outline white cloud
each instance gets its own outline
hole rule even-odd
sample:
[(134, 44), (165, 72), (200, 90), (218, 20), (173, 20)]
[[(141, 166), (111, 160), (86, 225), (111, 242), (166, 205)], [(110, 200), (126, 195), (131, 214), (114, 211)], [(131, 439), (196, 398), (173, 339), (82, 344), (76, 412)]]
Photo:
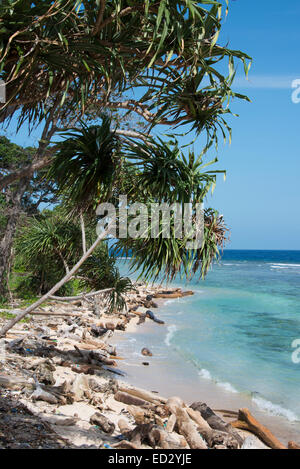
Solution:
[(253, 75), (249, 74), (248, 80), (243, 76), (237, 76), (234, 82), (233, 88), (237, 88), (270, 89), (292, 89), (292, 82), (297, 79), (300, 79), (300, 71), (298, 74), (287, 76), (265, 76)]

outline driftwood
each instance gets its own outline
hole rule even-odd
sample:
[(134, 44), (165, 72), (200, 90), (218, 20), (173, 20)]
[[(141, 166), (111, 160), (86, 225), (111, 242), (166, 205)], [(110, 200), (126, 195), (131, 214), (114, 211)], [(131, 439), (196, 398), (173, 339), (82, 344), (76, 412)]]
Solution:
[(132, 310), (131, 311), (132, 313), (140, 317), (140, 319), (138, 323), (139, 324), (143, 323), (147, 317), (155, 322), (159, 324), (165, 324), (165, 322), (157, 318), (153, 312), (149, 310), (145, 311), (147, 312), (143, 312)]
[(61, 317), (81, 317), (82, 315), (82, 313), (78, 313), (62, 312), (56, 313), (47, 311), (43, 312), (37, 311), (33, 311), (27, 314), (31, 315), (38, 316), (42, 316)]
[(238, 419), (230, 424), (235, 428), (246, 430), (254, 434), (268, 446), (273, 449), (287, 449), (285, 445), (284, 445), (264, 426), (257, 421), (251, 414), (248, 409), (240, 409), (238, 415)]
[(230, 434), (235, 439), (240, 447), (243, 443), (243, 439), (234, 429), (231, 424), (225, 422), (209, 407), (204, 403), (199, 402), (195, 402), (190, 406), (194, 411), (199, 411), (202, 417), (209, 425), (213, 430), (217, 430), (224, 433)]
[(148, 413), (146, 411), (140, 407), (133, 405), (129, 405), (128, 404), (127, 409), (134, 419), (136, 424), (139, 425), (143, 424), (148, 423), (154, 418), (154, 412)]
[(90, 423), (99, 427), (104, 433), (111, 434), (114, 432), (115, 428), (115, 424), (112, 422), (106, 417), (98, 412), (96, 412), (96, 413), (92, 415), (90, 419)]
[(237, 441), (236, 436), (230, 433), (222, 431), (212, 429), (205, 419), (204, 420), (199, 411), (196, 411), (191, 408), (187, 408), (186, 410), (188, 414), (191, 418), (197, 425), (197, 429), (207, 442), (210, 448), (222, 449), (221, 446), (225, 447), (227, 449), (236, 449), (240, 446), (240, 442)]
[(171, 431), (172, 433), (175, 427), (177, 418), (175, 414), (171, 414), (171, 415), (168, 420), (166, 427), (166, 431), (171, 433)]
[(187, 412), (191, 419), (197, 424), (198, 430), (204, 437), (207, 441), (211, 438), (213, 434), (213, 430), (204, 418), (202, 417), (200, 412), (192, 409), (193, 408), (186, 408)]
[(76, 425), (78, 419), (74, 417), (72, 417), (61, 415), (46, 415), (42, 413), (37, 414), (41, 420), (53, 425), (62, 426), (72, 426)]
[(91, 298), (96, 296), (99, 295), (110, 293), (113, 289), (111, 288), (107, 289), (101, 290), (94, 292), (88, 293), (84, 293), (78, 296), (68, 297), (60, 297), (51, 295), (51, 296), (48, 297), (52, 300), (69, 302), (70, 301), (74, 301), (83, 300), (87, 298)]
[(296, 450), (300, 450), (300, 445), (299, 445), (292, 441), (289, 441), (288, 444), (288, 449)]
[[(207, 445), (206, 443), (197, 430), (195, 423), (192, 421), (187, 412), (186, 407), (182, 399), (176, 396), (177, 397), (172, 397), (167, 400), (166, 407), (176, 418), (176, 426), (179, 432), (185, 439), (189, 445), (191, 449), (207, 449)], [(171, 418), (174, 420), (174, 417)]]
[(137, 397), (154, 404), (158, 405), (162, 403), (165, 404), (167, 401), (167, 399), (157, 394), (134, 387), (129, 386), (127, 387), (120, 385), (119, 390)]
[(195, 293), (191, 291), (181, 292), (183, 291), (172, 291), (170, 292), (160, 292), (155, 294), (154, 297), (154, 298), (171, 299), (175, 299), (187, 296), (192, 295)]
[(141, 448), (142, 444), (146, 444), (151, 446), (152, 448), (173, 449), (181, 449), (187, 444), (177, 435), (173, 435), (169, 433), (162, 427), (158, 425), (151, 423), (144, 424), (138, 425), (134, 430), (129, 430), (125, 422), (121, 420), (118, 424), (123, 436), (131, 443), (135, 445), (136, 448)]
[(14, 390), (18, 390), (24, 388), (34, 388), (34, 385), (23, 378), (14, 377), (9, 375), (0, 375), (0, 386), (5, 387), (3, 388)]
[(104, 342), (91, 339), (83, 338), (80, 343), (82, 347), (82, 345), (91, 347), (94, 351), (95, 347), (96, 349), (105, 350), (111, 355), (116, 355), (116, 349), (114, 346), (107, 344)]
[(116, 362), (106, 357), (103, 353), (99, 352), (83, 350), (79, 349), (75, 344), (74, 347), (78, 353), (81, 358), (82, 359), (88, 364), (94, 364), (98, 365), (98, 364), (102, 365), (103, 364), (111, 366), (116, 366)]
[(150, 403), (144, 400), (134, 396), (125, 392), (118, 391), (114, 396), (114, 397), (116, 401), (124, 403), (124, 404), (133, 405), (146, 408), (150, 406)]
[(43, 389), (38, 381), (34, 375), (35, 384), (36, 386), (36, 390), (32, 393), (31, 398), (31, 399), (35, 401), (37, 400), (41, 400), (46, 402), (50, 404), (58, 404), (58, 400), (53, 394), (48, 392)]
[(153, 312), (149, 310), (147, 310), (146, 313), (146, 317), (147, 317), (155, 322), (159, 324), (165, 324), (165, 322), (157, 318)]
[(177, 407), (176, 412), (176, 421), (179, 433), (184, 436), (191, 449), (207, 449), (207, 445), (206, 443), (197, 430), (195, 425), (192, 422), (186, 410), (180, 407)]

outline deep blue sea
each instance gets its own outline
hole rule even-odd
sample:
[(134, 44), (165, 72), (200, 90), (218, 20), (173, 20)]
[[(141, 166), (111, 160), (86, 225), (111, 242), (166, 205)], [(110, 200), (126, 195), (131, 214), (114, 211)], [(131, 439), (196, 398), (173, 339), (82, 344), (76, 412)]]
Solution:
[(292, 342), (300, 337), (300, 251), (234, 251), (226, 250), (219, 263), (214, 264), (205, 281), (194, 279), (188, 283), (177, 278), (173, 284), (194, 290), (195, 295), (184, 299), (167, 301), (163, 307), (163, 317), (168, 325), (164, 344), (176, 351), (184, 360), (193, 365), (201, 377), (214, 382), (230, 392), (250, 395), (259, 408), (271, 414), (282, 416), (291, 422), (300, 421), (300, 364), (292, 362)]

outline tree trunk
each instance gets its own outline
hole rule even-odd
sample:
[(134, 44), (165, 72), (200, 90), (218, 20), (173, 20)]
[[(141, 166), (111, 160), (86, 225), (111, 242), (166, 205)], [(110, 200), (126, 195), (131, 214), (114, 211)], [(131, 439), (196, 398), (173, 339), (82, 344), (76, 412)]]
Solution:
[(85, 224), (83, 214), (81, 210), (80, 213), (80, 221), (82, 236), (82, 245), (83, 253), (85, 256), (87, 248), (86, 247), (86, 239), (85, 228)]
[(7, 199), (9, 205), (6, 225), (3, 237), (0, 241), (0, 296), (7, 298), (8, 290), (7, 282), (9, 277), (9, 271), (11, 263), (12, 251), (12, 247), (18, 223), (22, 209), (21, 205), (23, 196), (26, 190), (28, 183), (28, 179), (21, 179), (18, 188), (15, 190), (8, 190)]
[(16, 324), (24, 318), (25, 316), (33, 311), (52, 296), (55, 293), (66, 283), (71, 279), (74, 274), (78, 271), (81, 266), (90, 256), (98, 245), (109, 233), (115, 222), (111, 222), (108, 226), (107, 229), (100, 234), (97, 239), (87, 252), (70, 271), (66, 276), (62, 279), (49, 291), (44, 296), (34, 303), (21, 313), (19, 314), (5, 325), (0, 332), (0, 338), (5, 336), (8, 331)]

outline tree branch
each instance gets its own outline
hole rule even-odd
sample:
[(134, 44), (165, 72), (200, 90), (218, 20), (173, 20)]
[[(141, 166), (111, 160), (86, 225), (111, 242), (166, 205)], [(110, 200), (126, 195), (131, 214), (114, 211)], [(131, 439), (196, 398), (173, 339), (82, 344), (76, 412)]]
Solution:
[(105, 9), (106, 4), (106, 0), (100, 0), (100, 5), (98, 14), (95, 27), (93, 33), (94, 36), (98, 34), (100, 30), (100, 26), (102, 22)]
[[(137, 102), (133, 100), (128, 100), (120, 103), (112, 102), (105, 103), (104, 107), (115, 109), (126, 109), (130, 111), (134, 112), (143, 117), (147, 122), (153, 122), (157, 116), (158, 113), (153, 114), (148, 110), (146, 106), (141, 103)], [(176, 125), (183, 121), (187, 120), (187, 116), (181, 116), (174, 120), (162, 119), (159, 121), (157, 121), (157, 124), (162, 125)]]
[(84, 293), (78, 296), (68, 297), (50, 296), (49, 298), (53, 300), (66, 301), (75, 301), (87, 298), (90, 298), (95, 296), (109, 293), (114, 290), (112, 289), (114, 288), (110, 288), (102, 290), (101, 290), (94, 292), (84, 294), (86, 293)]
[(42, 169), (50, 164), (52, 159), (49, 154), (47, 156), (32, 163), (1, 178), (0, 181), (0, 191), (17, 180), (21, 178), (24, 178), (31, 177), (34, 172)]

